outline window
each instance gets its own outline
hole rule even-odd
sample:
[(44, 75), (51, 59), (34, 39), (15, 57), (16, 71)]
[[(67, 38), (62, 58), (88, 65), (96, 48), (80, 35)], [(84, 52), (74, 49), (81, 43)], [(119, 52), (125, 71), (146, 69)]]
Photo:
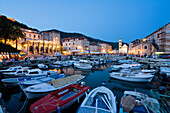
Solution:
[(147, 49), (147, 46), (144, 46), (144, 49)]
[(66, 45), (67, 47), (67, 42)]
[(24, 40), (26, 41), (26, 37)]
[(31, 72), (28, 74), (39, 74), (38, 71), (34, 71), (36, 72)]
[(29, 34), (29, 37), (31, 37), (31, 34)]
[(74, 43), (73, 44), (74, 46)]
[(70, 48), (69, 49), (70, 51)]
[(71, 45), (70, 42), (69, 45)]
[(22, 73), (22, 71), (18, 71), (17, 73)]
[(76, 49), (77, 51), (77, 46)]
[(34, 39), (36, 37), (34, 34)]

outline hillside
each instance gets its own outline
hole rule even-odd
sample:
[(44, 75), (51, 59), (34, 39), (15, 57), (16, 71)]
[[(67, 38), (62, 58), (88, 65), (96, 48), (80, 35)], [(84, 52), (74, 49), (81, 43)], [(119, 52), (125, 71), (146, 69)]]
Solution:
[[(97, 42), (102, 43), (106, 43), (112, 46), (112, 49), (118, 49), (118, 42), (109, 42), (98, 39), (93, 38), (85, 35), (84, 34), (76, 33), (69, 33), (54, 29), (50, 30), (47, 30), (48, 32), (53, 31), (61, 33), (60, 34), (61, 39), (72, 37), (86, 37), (90, 42), (94, 42), (99, 43)], [(16, 21), (12, 21), (8, 19), (8, 20), (12, 25), (19, 26), (19, 27), (32, 30), (38, 31), (40, 31), (34, 28), (31, 28), (26, 25), (22, 23), (20, 23)], [(123, 42), (123, 44), (127, 44), (128, 46), (128, 44)], [(1, 15), (0, 18), (2, 17)]]

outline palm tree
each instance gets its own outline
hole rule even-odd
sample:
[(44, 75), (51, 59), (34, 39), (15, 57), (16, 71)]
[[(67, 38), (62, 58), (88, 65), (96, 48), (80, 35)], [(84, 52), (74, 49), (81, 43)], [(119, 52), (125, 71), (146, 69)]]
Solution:
[(10, 23), (8, 19), (4, 16), (3, 16), (1, 17), (0, 18), (0, 38), (3, 38), (5, 41), (5, 45), (7, 40), (8, 39), (12, 39), (12, 32), (14, 28), (13, 27)]
[(12, 39), (16, 41), (16, 50), (18, 47), (18, 38), (21, 37), (19, 38), (24, 38), (25, 36), (20, 29), (20, 27), (16, 26), (15, 26), (12, 33)]

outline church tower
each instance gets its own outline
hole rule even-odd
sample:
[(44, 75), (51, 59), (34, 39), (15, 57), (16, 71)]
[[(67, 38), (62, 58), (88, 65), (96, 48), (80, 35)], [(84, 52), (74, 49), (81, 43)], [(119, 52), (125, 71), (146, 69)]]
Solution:
[(119, 53), (121, 53), (122, 43), (122, 39), (119, 39)]

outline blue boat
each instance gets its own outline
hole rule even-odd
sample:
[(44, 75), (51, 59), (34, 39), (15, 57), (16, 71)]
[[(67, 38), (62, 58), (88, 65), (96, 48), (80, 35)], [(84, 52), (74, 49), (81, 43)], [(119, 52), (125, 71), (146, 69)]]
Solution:
[(38, 80), (42, 82), (40, 83), (43, 83), (49, 81), (53, 79), (56, 79), (61, 78), (67, 76), (63, 74), (55, 74), (53, 75), (47, 75), (49, 76), (45, 75), (41, 75), (29, 77), (25, 77), (11, 78), (2, 79), (1, 81), (4, 83), (4, 86), (15, 86), (20, 84), (24, 85), (23, 86), (27, 84), (27, 86), (31, 85), (38, 84), (38, 82), (32, 82), (32, 83), (29, 81), (37, 81), (35, 80), (39, 81)]

